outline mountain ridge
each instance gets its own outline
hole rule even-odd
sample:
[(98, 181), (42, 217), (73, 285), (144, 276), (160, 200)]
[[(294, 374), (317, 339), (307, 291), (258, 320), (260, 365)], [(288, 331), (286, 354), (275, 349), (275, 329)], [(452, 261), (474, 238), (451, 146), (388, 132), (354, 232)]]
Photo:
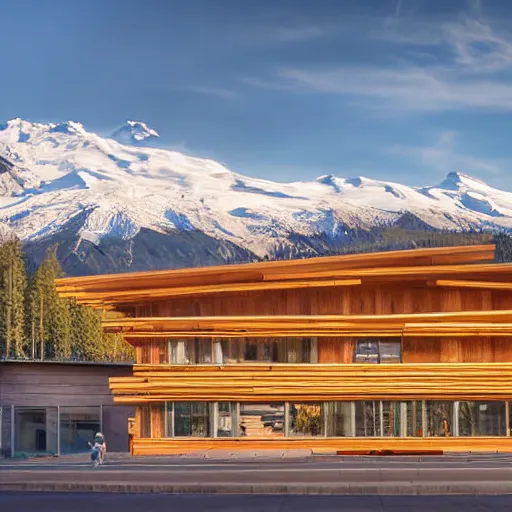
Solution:
[[(150, 240), (179, 240), (182, 234), (198, 233), (192, 245), (182, 239), (187, 249), (181, 257), (200, 263), (191, 247), (198, 243), (195, 252), (202, 253), (201, 243), (211, 251), (219, 250), (219, 258), (247, 258), (302, 257), (342, 245), (357, 236), (383, 226), (418, 226), (425, 230), (446, 230), (456, 232), (476, 230), (496, 230), (509, 231), (512, 227), (512, 193), (496, 189), (464, 173), (450, 172), (441, 183), (433, 186), (415, 187), (363, 177), (343, 178), (331, 174), (320, 176), (312, 181), (281, 183), (244, 176), (212, 160), (194, 157), (157, 147), (159, 134), (141, 121), (129, 121), (107, 138), (87, 131), (81, 123), (70, 121), (59, 123), (34, 123), (18, 118), (0, 124), (0, 234), (14, 233), (37, 254), (36, 249), (58, 239), (77, 262), (81, 248), (87, 247), (88, 259), (101, 248), (124, 245), (123, 252), (140, 243), (150, 268), (165, 266), (165, 254), (159, 260), (150, 255)], [(179, 246), (163, 243), (173, 255), (168, 265), (181, 265)], [(140, 270), (144, 262), (137, 261), (135, 267)], [(218, 258), (204, 255), (205, 261)]]

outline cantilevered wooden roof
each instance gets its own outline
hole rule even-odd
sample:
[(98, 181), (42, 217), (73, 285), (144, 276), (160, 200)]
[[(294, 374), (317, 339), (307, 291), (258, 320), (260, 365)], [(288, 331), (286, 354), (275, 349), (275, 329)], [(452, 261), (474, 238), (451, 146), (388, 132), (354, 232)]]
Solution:
[(356, 286), (370, 282), (410, 280), (422, 280), (438, 286), (467, 286), (512, 289), (512, 264), (490, 264), (494, 259), (495, 245), (475, 245), (469, 246), (420, 249), (278, 261), (172, 270), (141, 272), (66, 278), (57, 280), (57, 290), (62, 297), (75, 297), (77, 302), (98, 307), (112, 307), (118, 305), (179, 297), (247, 291), (324, 287)]

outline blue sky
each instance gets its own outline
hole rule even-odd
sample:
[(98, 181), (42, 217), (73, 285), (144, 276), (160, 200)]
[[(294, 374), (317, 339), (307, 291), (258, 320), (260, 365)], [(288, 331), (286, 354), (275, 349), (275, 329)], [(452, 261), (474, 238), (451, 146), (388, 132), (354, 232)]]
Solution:
[(439, 182), (449, 171), (460, 171), (480, 178), (497, 187), (512, 190), (512, 2), (503, 0), (84, 0), (2, 0), (0, 4), (2, 61), (0, 85), (0, 119), (20, 117), (35, 121), (79, 120), (87, 129), (105, 135), (128, 119), (142, 120), (160, 133), (165, 146), (191, 154), (216, 159), (236, 171), (253, 176), (282, 181), (315, 179), (318, 175), (363, 176), (421, 186)]

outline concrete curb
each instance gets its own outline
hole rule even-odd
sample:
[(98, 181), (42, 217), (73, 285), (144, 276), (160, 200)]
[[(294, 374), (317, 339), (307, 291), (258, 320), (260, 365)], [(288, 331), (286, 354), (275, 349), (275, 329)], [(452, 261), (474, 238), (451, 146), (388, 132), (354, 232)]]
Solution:
[(120, 493), (143, 494), (151, 493), (164, 494), (241, 494), (264, 495), (414, 495), (508, 495), (512, 494), (512, 482), (470, 482), (416, 483), (408, 481), (401, 482), (396, 481), (384, 483), (342, 483), (315, 485), (295, 484), (217, 484), (213, 485), (203, 484), (164, 484), (98, 483), (59, 483), (55, 482), (41, 483), (20, 482), (0, 483), (0, 492), (20, 492), (87, 493)]

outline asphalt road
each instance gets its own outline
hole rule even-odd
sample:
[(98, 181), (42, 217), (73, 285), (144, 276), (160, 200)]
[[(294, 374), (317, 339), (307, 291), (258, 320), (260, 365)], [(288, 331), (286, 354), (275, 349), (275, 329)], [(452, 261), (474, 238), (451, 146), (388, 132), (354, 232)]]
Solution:
[(331, 512), (387, 512), (391, 511), (402, 512), (451, 512), (464, 510), (464, 512), (509, 512), (512, 508), (512, 496), (409, 496), (358, 497), (346, 496), (256, 496), (160, 495), (94, 494), (6, 494), (0, 495), (0, 511), (5, 512), (16, 512), (28, 510), (37, 510), (37, 512), (111, 512), (115, 510), (126, 512), (181, 512), (185, 511), (202, 512)]
[(158, 493), (164, 492), (202, 494), (232, 493), (267, 494), (381, 494), (443, 494), (453, 492), (460, 494), (512, 494), (512, 456), (460, 456), (435, 458), (407, 457), (311, 457), (283, 460), (226, 460), (182, 459), (173, 457), (139, 459), (135, 458), (112, 459), (104, 466), (92, 468), (85, 455), (72, 460), (4, 461), (0, 464), (0, 490), (29, 491), (83, 491), (149, 492)]

